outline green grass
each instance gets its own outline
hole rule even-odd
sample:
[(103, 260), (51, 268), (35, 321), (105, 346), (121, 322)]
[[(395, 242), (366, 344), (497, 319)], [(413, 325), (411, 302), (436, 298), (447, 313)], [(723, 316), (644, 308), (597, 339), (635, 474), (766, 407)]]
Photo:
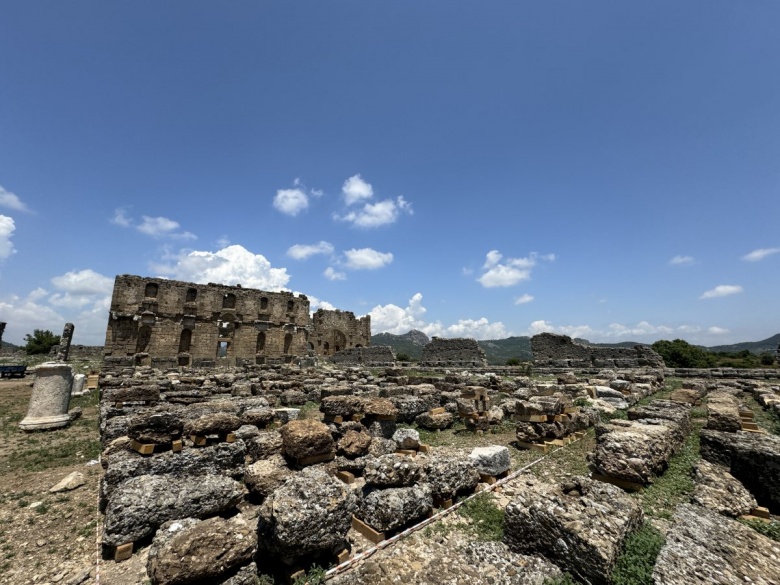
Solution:
[(304, 575), (295, 579), (292, 585), (319, 585), (325, 582), (325, 569), (317, 565), (315, 565)]
[(501, 541), (503, 537), (504, 525), (504, 511), (496, 506), (491, 496), (487, 494), (481, 494), (464, 503), (458, 510), (459, 515), (471, 521), (470, 528), (478, 539), (484, 541)]
[(93, 459), (97, 459), (101, 451), (100, 441), (96, 438), (90, 438), (72, 439), (64, 443), (47, 445), (40, 447), (18, 451), (8, 461), (9, 470), (18, 470), (22, 469), (34, 472), (56, 467), (60, 467), (78, 464)]
[(542, 585), (576, 585), (577, 582), (573, 578), (570, 573), (567, 572), (559, 577), (551, 578), (545, 578)]
[(618, 558), (612, 576), (614, 585), (653, 585), (652, 574), (656, 559), (665, 541), (663, 534), (646, 521), (639, 529), (629, 536), (624, 544), (622, 552)]
[(780, 522), (776, 521), (766, 522), (762, 520), (744, 520), (740, 519), (741, 522), (758, 532), (771, 539), (776, 541), (780, 541)]
[(678, 504), (687, 500), (689, 495), (694, 490), (694, 483), (691, 475), (692, 467), (700, 458), (700, 445), (699, 430), (700, 426), (696, 426), (686, 439), (681, 449), (669, 460), (668, 467), (665, 473), (636, 496), (641, 498), (645, 514), (655, 517), (669, 519)]
[(773, 410), (764, 410), (760, 404), (751, 396), (746, 393), (745, 396), (745, 404), (754, 412), (754, 422), (760, 427), (775, 435), (780, 435), (780, 418)]

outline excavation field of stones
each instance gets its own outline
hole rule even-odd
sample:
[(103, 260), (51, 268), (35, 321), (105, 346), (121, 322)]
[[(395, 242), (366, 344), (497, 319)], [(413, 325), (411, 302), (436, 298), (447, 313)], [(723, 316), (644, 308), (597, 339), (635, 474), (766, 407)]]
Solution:
[(663, 368), (608, 368), (527, 375), (505, 368), (377, 368), (323, 364), (304, 368), (289, 364), (191, 370), (186, 368), (102, 367), (96, 387), (70, 402), (70, 423), (62, 429), (32, 432), (18, 429), (35, 387), (35, 378), (3, 381), (3, 442), (2, 582), (6, 583), (239, 584), (304, 582), (363, 583), (776, 583), (780, 574), (780, 545), (776, 540), (780, 493), (779, 384), (775, 381), (717, 377), (678, 377)]

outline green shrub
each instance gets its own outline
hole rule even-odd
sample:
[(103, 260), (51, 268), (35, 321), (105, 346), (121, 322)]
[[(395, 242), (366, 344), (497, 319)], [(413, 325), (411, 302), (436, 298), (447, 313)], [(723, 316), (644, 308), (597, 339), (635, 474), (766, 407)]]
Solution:
[(513, 357), (506, 360), (506, 366), (518, 366), (522, 363), (521, 362), (519, 358), (515, 358)]
[(656, 559), (665, 541), (664, 536), (649, 523), (645, 522), (640, 528), (627, 538), (621, 554), (618, 558), (612, 576), (614, 585), (653, 585), (652, 574)]
[(51, 331), (35, 329), (32, 335), (29, 334), (25, 335), (25, 340), (26, 344), (24, 348), (27, 355), (40, 354), (48, 354), (52, 347), (60, 343), (60, 336), (54, 335)]
[(766, 522), (762, 520), (743, 520), (739, 520), (751, 528), (769, 538), (776, 541), (780, 541), (780, 522), (776, 521)]

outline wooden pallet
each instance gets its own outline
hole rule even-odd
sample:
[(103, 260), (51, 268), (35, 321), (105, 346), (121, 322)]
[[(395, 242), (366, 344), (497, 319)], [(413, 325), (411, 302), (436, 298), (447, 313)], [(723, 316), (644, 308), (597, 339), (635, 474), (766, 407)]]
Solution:
[(625, 490), (634, 492), (641, 491), (645, 486), (641, 484), (618, 478), (592, 473), (591, 475), (593, 479), (605, 483), (609, 483)]
[(493, 485), (500, 479), (507, 477), (509, 472), (506, 471), (498, 475), (492, 475), (480, 474), (480, 482), (485, 483), (489, 485)]
[(338, 471), (336, 474), (336, 478), (347, 484), (351, 484), (355, 482), (355, 475), (348, 471)]
[(374, 544), (377, 544), (385, 540), (385, 533), (376, 530), (355, 516), (352, 516), (352, 528), (362, 535)]
[(93, 390), (98, 388), (99, 378), (99, 374), (89, 374), (87, 378), (85, 386), (87, 390)]

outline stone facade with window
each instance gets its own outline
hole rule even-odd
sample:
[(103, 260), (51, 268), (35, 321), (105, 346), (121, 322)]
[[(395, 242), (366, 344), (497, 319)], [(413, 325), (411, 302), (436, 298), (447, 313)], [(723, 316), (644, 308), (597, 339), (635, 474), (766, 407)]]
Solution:
[(161, 368), (180, 366), (204, 367), (293, 362), (297, 357), (331, 355), (339, 349), (370, 345), (370, 317), (357, 318), (350, 312), (318, 310), (312, 321), (308, 297), (287, 292), (270, 292), (210, 283), (206, 285), (129, 275), (116, 276), (106, 335), (104, 358), (107, 364), (126, 365), (148, 365)]

